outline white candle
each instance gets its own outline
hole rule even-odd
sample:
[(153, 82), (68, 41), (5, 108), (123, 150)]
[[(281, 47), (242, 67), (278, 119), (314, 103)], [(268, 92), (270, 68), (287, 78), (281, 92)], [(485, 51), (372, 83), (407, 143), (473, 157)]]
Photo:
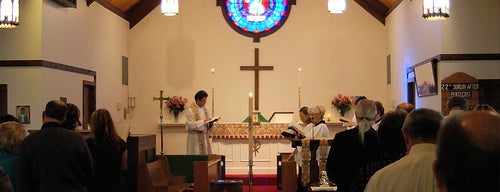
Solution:
[(301, 69), (299, 66), (298, 71), (298, 85), (300, 88), (301, 84)]

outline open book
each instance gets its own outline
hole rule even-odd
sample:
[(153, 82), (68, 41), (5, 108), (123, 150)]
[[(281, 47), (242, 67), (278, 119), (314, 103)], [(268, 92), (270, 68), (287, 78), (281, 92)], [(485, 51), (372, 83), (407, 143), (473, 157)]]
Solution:
[(208, 121), (203, 124), (212, 124), (217, 121), (222, 117), (220, 116), (216, 116), (218, 117), (214, 117)]

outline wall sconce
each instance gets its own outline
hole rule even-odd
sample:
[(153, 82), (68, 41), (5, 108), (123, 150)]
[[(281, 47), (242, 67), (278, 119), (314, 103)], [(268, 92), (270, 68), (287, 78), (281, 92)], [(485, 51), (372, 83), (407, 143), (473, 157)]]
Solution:
[(136, 97), (128, 97), (128, 105), (129, 111), (134, 109), (136, 106), (136, 105), (135, 101)]
[(161, 11), (163, 15), (168, 16), (175, 16), (178, 14), (179, 10), (179, 4), (178, 0), (161, 0)]
[(0, 0), (0, 28), (14, 28), (18, 26), (19, 24), (19, 0)]
[(425, 20), (435, 21), (438, 20), (446, 20), (449, 16), (449, 0), (423, 0), (423, 16)]

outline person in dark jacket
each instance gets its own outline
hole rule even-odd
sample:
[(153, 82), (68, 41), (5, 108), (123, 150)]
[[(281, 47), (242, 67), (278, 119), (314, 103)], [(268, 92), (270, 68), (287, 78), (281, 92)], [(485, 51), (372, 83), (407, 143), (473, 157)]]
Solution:
[(336, 134), (334, 138), (328, 155), (327, 164), (327, 173), (330, 181), (336, 183), (339, 191), (349, 191), (348, 187), (354, 178), (359, 169), (367, 164), (375, 162), (379, 159), (380, 151), (380, 144), (375, 130), (371, 127), (375, 122), (375, 117), (377, 113), (376, 107), (373, 101), (365, 99), (360, 101), (356, 107), (355, 112), (358, 124), (355, 128), (341, 132)]
[(21, 145), (21, 150), (19, 184), (19, 191), (24, 192), (31, 192), (35, 191), (42, 192), (87, 192), (93, 175), (94, 165), (93, 159), (89, 149), (86, 144), (84, 139), (79, 133), (62, 128), (61, 125), (65, 121), (67, 109), (66, 105), (62, 101), (56, 100), (52, 100), (47, 103), (45, 109), (42, 114), (43, 118), (43, 124), (40, 130), (32, 134), (25, 138)]

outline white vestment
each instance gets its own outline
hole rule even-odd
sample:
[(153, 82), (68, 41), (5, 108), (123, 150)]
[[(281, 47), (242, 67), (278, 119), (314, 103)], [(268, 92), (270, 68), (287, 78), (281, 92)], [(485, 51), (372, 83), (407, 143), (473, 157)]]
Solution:
[[(198, 111), (198, 115), (190, 108), (192, 107), (187, 108), (187, 115), (186, 113), (187, 120), (186, 125), (186, 129), (188, 133), (187, 142), (187, 155), (211, 154), (210, 143), (207, 132), (209, 128), (208, 125), (204, 123), (208, 115), (209, 120), (211, 117), (205, 107), (200, 107), (196, 105)], [(197, 115), (200, 118), (196, 118)]]

